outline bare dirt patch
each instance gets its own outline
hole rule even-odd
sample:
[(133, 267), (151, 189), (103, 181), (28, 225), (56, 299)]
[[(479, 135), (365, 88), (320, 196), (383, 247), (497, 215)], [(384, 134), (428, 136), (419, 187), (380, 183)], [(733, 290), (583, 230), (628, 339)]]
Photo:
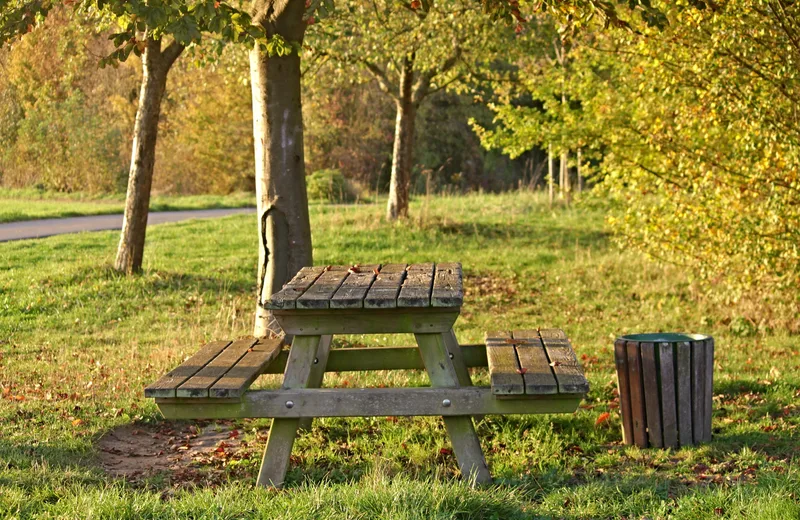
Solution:
[(108, 475), (135, 483), (157, 475), (162, 475), (172, 482), (184, 483), (205, 481), (208, 485), (222, 479), (226, 466), (233, 460), (248, 459), (254, 454), (247, 449), (247, 443), (240, 439), (240, 431), (234, 428), (232, 424), (224, 422), (191, 423), (164, 422), (156, 425), (138, 424), (125, 425), (110, 431), (97, 441), (98, 463)]

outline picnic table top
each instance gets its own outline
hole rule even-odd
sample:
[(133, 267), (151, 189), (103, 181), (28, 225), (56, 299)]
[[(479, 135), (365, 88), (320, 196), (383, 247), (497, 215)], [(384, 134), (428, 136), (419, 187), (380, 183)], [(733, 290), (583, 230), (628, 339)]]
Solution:
[(264, 304), (267, 309), (282, 311), (290, 310), (333, 309), (460, 308), (463, 302), (462, 272), (461, 263), (420, 263), (416, 264), (388, 264), (311, 266), (302, 268), (280, 291), (272, 295)]

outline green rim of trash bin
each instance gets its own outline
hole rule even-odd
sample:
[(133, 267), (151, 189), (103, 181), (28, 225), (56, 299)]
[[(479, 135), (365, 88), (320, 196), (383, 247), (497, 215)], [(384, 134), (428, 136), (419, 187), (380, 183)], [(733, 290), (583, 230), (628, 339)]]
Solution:
[(682, 342), (701, 341), (712, 340), (711, 336), (701, 334), (683, 333), (644, 333), (640, 334), (633, 334), (621, 336), (617, 339), (625, 341), (642, 342), (653, 342), (651, 343), (667, 342), (671, 343)]

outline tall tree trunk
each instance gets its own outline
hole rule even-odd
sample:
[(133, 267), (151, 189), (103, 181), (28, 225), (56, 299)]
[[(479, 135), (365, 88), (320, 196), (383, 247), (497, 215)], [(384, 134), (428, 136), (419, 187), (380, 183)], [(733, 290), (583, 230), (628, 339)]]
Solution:
[(569, 175), (568, 158), (568, 150), (561, 153), (560, 166), (561, 175), (560, 180), (560, 190), (562, 198), (567, 202), (569, 206), (571, 195), (571, 188)]
[(143, 257), (151, 189), (155, 158), (155, 154), (162, 97), (165, 91), (168, 72), (174, 62), (183, 50), (183, 46), (173, 42), (162, 52), (161, 41), (148, 37), (142, 59), (143, 74), (135, 123), (130, 167), (123, 224), (115, 262), (115, 270), (131, 274), (141, 270)]
[(552, 207), (554, 200), (555, 191), (554, 186), (555, 182), (554, 173), (554, 156), (552, 150), (552, 146), (548, 144), (548, 183), (549, 201), (549, 205)]
[[(263, 307), (263, 302), (280, 289), (303, 267), (312, 263), (312, 248), (304, 163), (303, 124), (302, 116), (300, 56), (296, 53), (285, 56), (271, 56), (257, 48), (250, 52), (257, 206), (259, 243), (258, 284), (259, 298), (255, 316), (254, 335), (258, 337), (280, 332), (269, 311)], [(270, 2), (263, 10), (259, 23), (263, 24), (269, 35), (280, 34), (288, 41), (302, 43), (306, 24), (302, 18), (305, 9), (303, 0), (288, 0), (279, 12), (271, 12), (275, 5)]]
[(580, 194), (583, 190), (583, 179), (581, 170), (582, 154), (582, 149), (579, 147), (577, 150), (577, 164), (576, 168), (577, 180), (577, 189)]
[(387, 208), (387, 219), (391, 221), (401, 217), (408, 217), (409, 193), (413, 155), (415, 120), (417, 105), (413, 100), (414, 62), (414, 54), (405, 56), (400, 76), (399, 94), (396, 100), (397, 112), (392, 166), (389, 197)]

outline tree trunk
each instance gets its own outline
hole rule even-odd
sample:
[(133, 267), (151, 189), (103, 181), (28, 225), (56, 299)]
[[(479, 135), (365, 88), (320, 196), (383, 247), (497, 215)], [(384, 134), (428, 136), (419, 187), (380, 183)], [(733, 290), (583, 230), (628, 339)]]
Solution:
[(414, 54), (405, 57), (400, 77), (399, 94), (396, 100), (397, 112), (392, 166), (389, 197), (387, 208), (387, 219), (391, 221), (401, 217), (408, 217), (409, 193), (413, 155), (415, 120), (417, 106), (413, 99)]
[(583, 179), (581, 170), (582, 152), (581, 148), (578, 148), (577, 153), (577, 164), (576, 168), (577, 180), (577, 189), (580, 194), (583, 190)]
[(147, 38), (145, 50), (142, 57), (143, 74), (135, 123), (130, 167), (123, 224), (115, 262), (115, 270), (131, 274), (141, 270), (143, 257), (151, 189), (155, 158), (155, 154), (162, 97), (165, 91), (168, 72), (183, 49), (181, 45), (173, 42), (162, 52), (161, 41)]
[(560, 163), (561, 173), (561, 183), (560, 188), (562, 197), (566, 202), (568, 206), (571, 201), (571, 187), (568, 163), (568, 151), (564, 151), (561, 155)]
[[(250, 52), (250, 68), (251, 76), (259, 247), (258, 264), (258, 299), (254, 327), (254, 336), (261, 337), (271, 332), (279, 334), (280, 330), (263, 304), (303, 267), (312, 264), (312, 248), (304, 163), (303, 122), (302, 118), (300, 57), (296, 52), (286, 56), (271, 56), (257, 48)], [(303, 0), (289, 0), (280, 12), (268, 14), (269, 18), (261, 22), (267, 29), (268, 35), (279, 34), (288, 41), (302, 43), (306, 24), (303, 20), (304, 4)]]
[(548, 180), (549, 202), (550, 206), (552, 207), (554, 200), (554, 196), (555, 192), (554, 187), (555, 182), (554, 173), (554, 156), (552, 152), (552, 146), (548, 146)]

